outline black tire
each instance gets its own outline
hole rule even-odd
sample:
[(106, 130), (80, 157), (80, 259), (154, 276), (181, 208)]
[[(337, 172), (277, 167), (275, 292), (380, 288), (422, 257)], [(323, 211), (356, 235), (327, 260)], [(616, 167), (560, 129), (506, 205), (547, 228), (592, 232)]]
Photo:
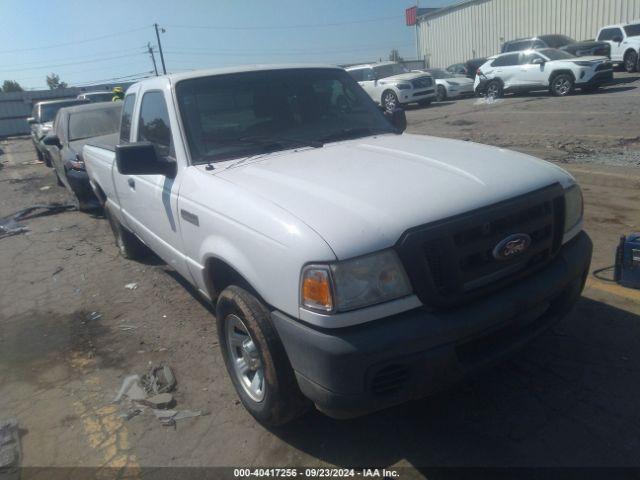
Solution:
[(570, 74), (565, 73), (561, 73), (556, 75), (551, 79), (549, 88), (552, 95), (558, 97), (562, 97), (570, 95), (574, 92), (575, 88), (575, 82), (573, 78)]
[(492, 80), (487, 84), (486, 91), (486, 97), (501, 98), (504, 96), (504, 91), (502, 83), (498, 80)]
[(37, 159), (42, 162), (46, 161), (41, 151), (36, 147), (35, 149), (36, 151)]
[(104, 211), (105, 215), (108, 220), (115, 238), (115, 243), (121, 255), (125, 258), (133, 260), (146, 257), (149, 253), (149, 249), (132, 233), (122, 226), (115, 216), (110, 211), (107, 205), (104, 205)]
[(438, 102), (442, 102), (447, 100), (447, 95), (446, 88), (442, 85), (438, 85), (437, 88), (437, 100)]
[[(230, 377), (243, 405), (254, 418), (266, 426), (278, 426), (283, 425), (302, 415), (308, 408), (309, 402), (300, 391), (294, 373), (282, 344), (271, 322), (269, 310), (260, 300), (246, 290), (238, 286), (230, 286), (219, 295), (216, 308), (217, 327), (221, 352)], [(233, 364), (232, 357), (237, 354), (227, 339), (227, 332), (229, 325), (237, 325), (236, 317), (241, 320), (257, 353), (263, 373), (263, 397), (257, 402), (247, 392)]]
[(54, 172), (56, 177), (57, 185), (63, 187), (65, 186), (63, 182), (61, 180), (57, 171), (57, 170), (54, 169)]
[(392, 111), (399, 106), (398, 96), (391, 90), (387, 90), (383, 92), (381, 99), (381, 103), (384, 108), (389, 111)]
[(432, 101), (432, 100), (428, 99), (430, 100), (423, 100), (418, 102), (418, 105), (421, 107), (427, 107), (431, 105)]
[(625, 55), (624, 60), (624, 68), (627, 73), (633, 73), (638, 71), (638, 53), (634, 51), (630, 51)]

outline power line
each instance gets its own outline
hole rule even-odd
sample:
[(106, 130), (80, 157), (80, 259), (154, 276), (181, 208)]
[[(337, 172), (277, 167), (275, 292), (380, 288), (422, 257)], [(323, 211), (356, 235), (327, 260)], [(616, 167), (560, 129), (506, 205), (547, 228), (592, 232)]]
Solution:
[(89, 86), (100, 83), (106, 83), (122, 81), (137, 81), (138, 79), (147, 78), (153, 74), (153, 71), (147, 71), (123, 76), (87, 81), (83, 81), (71, 84), (69, 85), (78, 87)]
[[(69, 72), (65, 72), (64, 70), (56, 72), (61, 76), (68, 77), (87, 72), (92, 71), (100, 70), (104, 70), (105, 66), (101, 66), (97, 67), (91, 68), (86, 68), (81, 71), (76, 70)], [(15, 80), (21, 82), (37, 79), (43, 78), (47, 73), (41, 73), (43, 74), (29, 76), (29, 77), (11, 77)], [(140, 61), (131, 61), (129, 62), (118, 62), (117, 67), (130, 66), (135, 65), (140, 67)]]
[(21, 71), (28, 70), (34, 70), (54, 68), (66, 66), (76, 65), (83, 64), (100, 62), (124, 58), (128, 57), (139, 56), (143, 54), (143, 52), (138, 52), (138, 53), (115, 56), (111, 57), (101, 58), (76, 62), (72, 62), (59, 64), (55, 64), (45, 65), (33, 67), (23, 68), (9, 69), (0, 71), (0, 73)]
[[(114, 50), (108, 51), (96, 52), (89, 56), (84, 55), (79, 57), (78, 56), (68, 57), (58, 59), (56, 60), (64, 62), (72, 60), (79, 60), (93, 59), (99, 56), (105, 56), (119, 54), (123, 54), (137, 52), (144, 52), (143, 48), (147, 46), (134, 49), (124, 49)], [(18, 67), (39, 66), (43, 60), (41, 60), (17, 64), (11, 63), (11, 67)]]
[(81, 44), (91, 42), (135, 32), (150, 28), (147, 26), (116, 32), (96, 37), (88, 38), (81, 40), (56, 44), (51, 44), (43, 46), (37, 47), (32, 47), (19, 49), (5, 50), (0, 51), (0, 54), (23, 52), (28, 51), (41, 50), (61, 47), (62, 46), (67, 46)]
[(207, 52), (201, 51), (169, 50), (164, 51), (168, 54), (177, 55), (193, 55), (216, 56), (247, 56), (251, 57), (263, 55), (288, 56), (295, 56), (300, 55), (304, 56), (311, 55), (322, 55), (348, 53), (371, 50), (378, 48), (389, 48), (391, 49), (401, 47), (412, 46), (412, 44), (395, 45), (388, 45), (376, 47), (364, 47), (348, 49), (317, 51), (275, 51), (263, 52), (259, 51), (249, 52), (215, 51), (211, 50)]
[(309, 28), (330, 27), (369, 23), (403, 19), (403, 16), (391, 16), (387, 17), (382, 17), (346, 22), (339, 22), (310, 24), (289, 25), (279, 26), (237, 26), (219, 25), (215, 26), (211, 25), (166, 25), (170, 28), (187, 28), (225, 30), (272, 30), (295, 29)]

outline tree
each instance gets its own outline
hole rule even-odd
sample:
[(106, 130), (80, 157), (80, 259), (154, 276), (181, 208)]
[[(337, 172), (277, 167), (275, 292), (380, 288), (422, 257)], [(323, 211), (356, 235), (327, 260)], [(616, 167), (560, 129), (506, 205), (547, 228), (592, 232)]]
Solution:
[(404, 62), (404, 60), (400, 55), (397, 49), (392, 49), (389, 55), (389, 60), (395, 62)]
[(23, 91), (23, 89), (17, 81), (9, 80), (5, 80), (0, 90), (1, 91), (6, 93), (11, 92), (19, 92)]
[(51, 90), (56, 89), (58, 89), (67, 88), (68, 86), (66, 82), (61, 82), (60, 79), (58, 75), (54, 73), (51, 74), (46, 77), (46, 81), (48, 86)]

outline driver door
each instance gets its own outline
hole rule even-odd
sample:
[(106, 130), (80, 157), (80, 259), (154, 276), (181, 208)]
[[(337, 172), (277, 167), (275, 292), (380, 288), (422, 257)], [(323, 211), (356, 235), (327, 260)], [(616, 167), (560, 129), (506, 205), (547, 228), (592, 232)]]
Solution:
[(380, 103), (381, 99), (381, 92), (377, 91), (379, 90), (377, 78), (374, 68), (368, 68), (364, 70), (364, 76), (363, 81), (359, 83), (367, 93), (376, 103)]
[(525, 88), (530, 87), (543, 87), (548, 86), (548, 73), (546, 67), (546, 59), (539, 54), (534, 52), (522, 54), (520, 61), (520, 86)]

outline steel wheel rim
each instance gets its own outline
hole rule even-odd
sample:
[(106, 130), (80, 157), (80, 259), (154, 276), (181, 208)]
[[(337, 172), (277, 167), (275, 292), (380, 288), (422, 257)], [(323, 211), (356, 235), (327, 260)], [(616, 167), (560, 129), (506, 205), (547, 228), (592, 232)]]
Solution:
[(264, 369), (257, 347), (247, 328), (242, 320), (236, 314), (230, 314), (225, 318), (226, 330), (227, 354), (237, 380), (240, 384), (247, 395), (255, 402), (260, 402), (264, 399), (266, 386), (265, 382)]
[(385, 107), (390, 110), (396, 107), (396, 101), (395, 96), (393, 93), (389, 93), (385, 95), (384, 104), (385, 102)]
[(556, 92), (560, 94), (561, 95), (565, 95), (569, 92), (570, 88), (570, 83), (568, 79), (564, 78), (560, 78), (555, 81), (555, 86)]
[(632, 55), (628, 55), (626, 61), (627, 70), (633, 70), (633, 69), (635, 65), (634, 56)]
[(490, 97), (496, 97), (498, 93), (498, 87), (497, 85), (492, 83), (488, 86), (487, 95)]

